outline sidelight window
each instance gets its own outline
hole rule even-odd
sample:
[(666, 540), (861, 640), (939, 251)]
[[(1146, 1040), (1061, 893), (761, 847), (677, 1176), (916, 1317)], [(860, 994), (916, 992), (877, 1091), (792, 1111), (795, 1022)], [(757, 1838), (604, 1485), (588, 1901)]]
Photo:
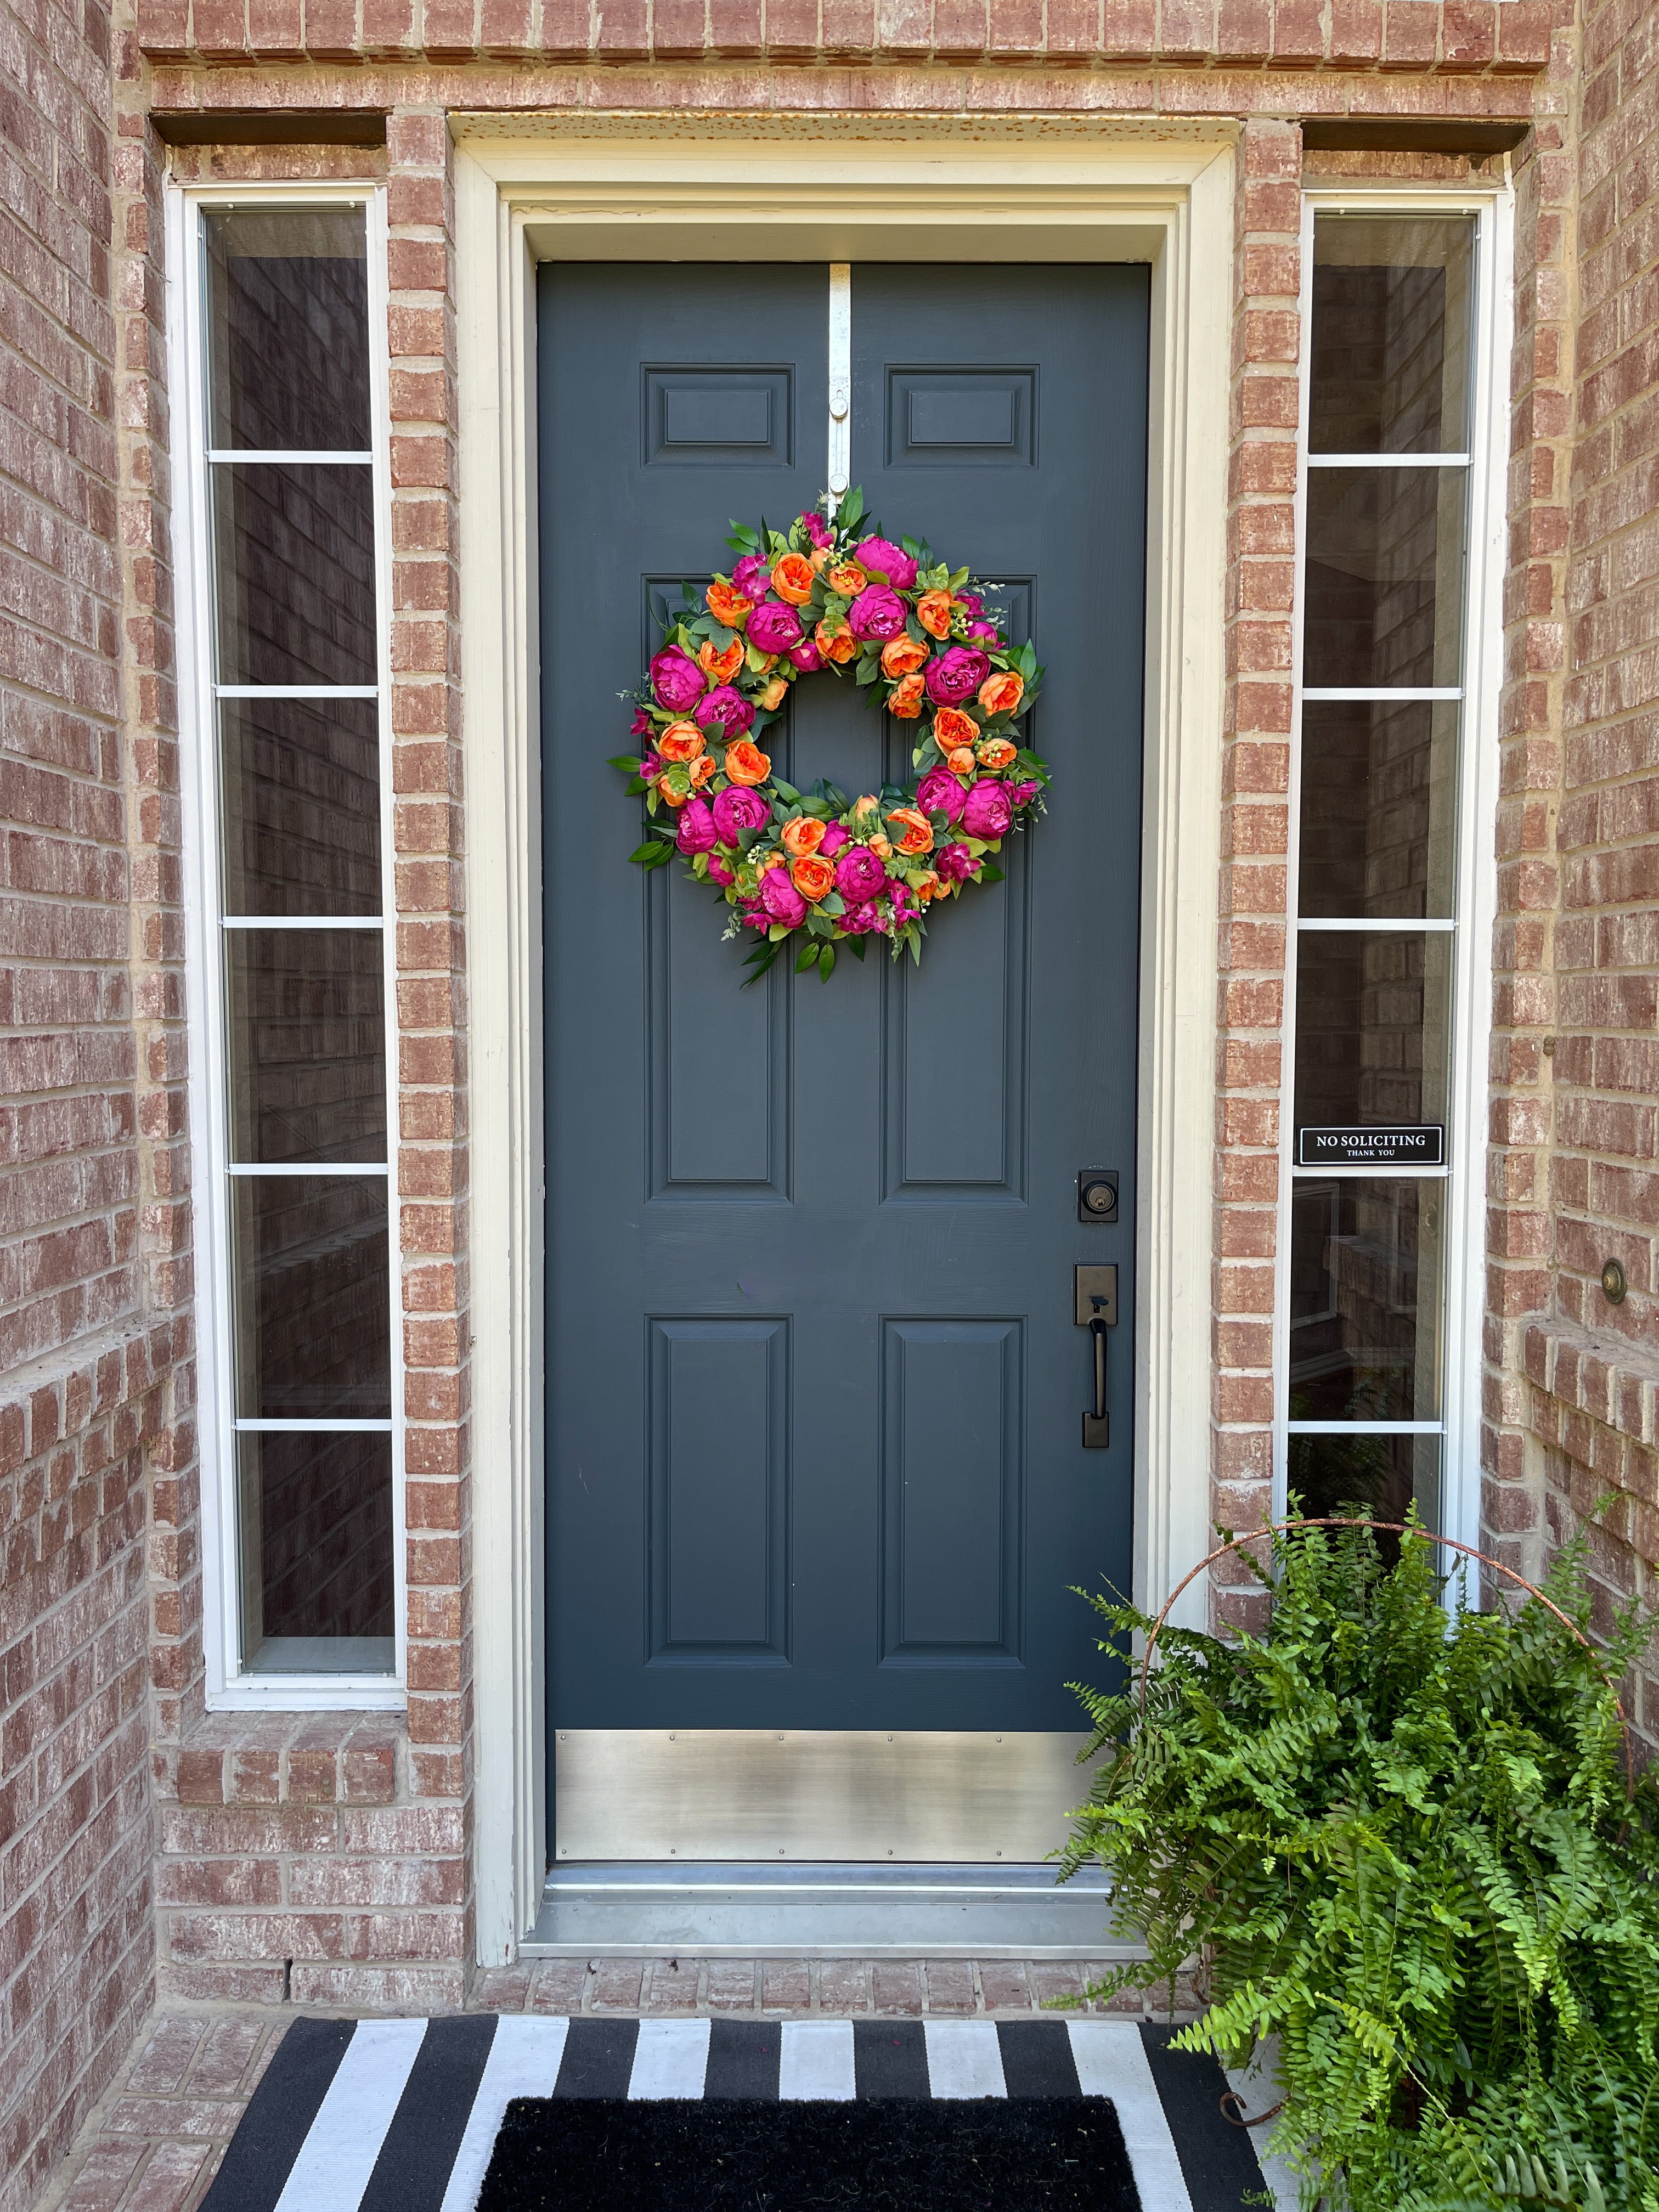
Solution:
[(1414, 1502), (1425, 1521), (1456, 1534), (1473, 1504), (1479, 1335), (1480, 1109), (1488, 988), (1480, 845), (1491, 846), (1486, 763), (1495, 748), (1488, 580), (1492, 575), (1484, 393), (1491, 378), (1493, 207), (1328, 205), (1310, 202), (1305, 233), (1304, 426), (1296, 708), (1291, 775), (1291, 947), (1287, 981), (1288, 1082), (1277, 1371), (1282, 1481), (1317, 1513), (1358, 1503), (1394, 1521)]
[(389, 1014), (392, 1005), (386, 718), (384, 349), (376, 202), (289, 195), (183, 203), (178, 330), (185, 391), (194, 685), (185, 726), (198, 762), (199, 832), (191, 850), (201, 955), (192, 985), (192, 1073), (210, 1172), (198, 1172), (204, 1311), (211, 1310), (216, 1341), (203, 1345), (204, 1493), (210, 1547), (209, 1687), (264, 1702), (380, 1700), (397, 1694), (402, 1553)]

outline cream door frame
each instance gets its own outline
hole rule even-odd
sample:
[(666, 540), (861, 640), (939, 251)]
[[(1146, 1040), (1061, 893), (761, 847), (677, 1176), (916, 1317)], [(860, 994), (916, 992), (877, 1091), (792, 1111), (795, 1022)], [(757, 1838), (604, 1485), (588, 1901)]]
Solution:
[(454, 115), (470, 1028), (477, 1927), (482, 1965), (509, 1961), (537, 1917), (544, 1863), (541, 967), (536, 598), (534, 268), (538, 258), (806, 258), (1146, 261), (1153, 271), (1137, 1252), (1135, 1596), (1154, 1606), (1205, 1548), (1210, 1504), (1210, 1272), (1217, 908), (1223, 730), (1223, 601), (1236, 125), (987, 115), (936, 119), (826, 113), (765, 118), (659, 114), (503, 118)]

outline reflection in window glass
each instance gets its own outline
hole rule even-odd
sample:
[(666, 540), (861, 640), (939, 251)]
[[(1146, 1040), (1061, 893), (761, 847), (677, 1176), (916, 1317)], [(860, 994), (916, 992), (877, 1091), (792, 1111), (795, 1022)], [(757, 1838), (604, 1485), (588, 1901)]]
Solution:
[(210, 397), (210, 444), (218, 449), (367, 451), (371, 442), (367, 252), (364, 214), (361, 207), (320, 207), (308, 210), (215, 210), (204, 214)]
[(1307, 702), (1303, 711), (1299, 866), (1300, 911), (1304, 916), (1378, 919), (1449, 918), (1452, 915), (1455, 854), (1458, 705), (1453, 702)]
[(231, 1158), (240, 1163), (384, 1161), (387, 1146), (382, 939), (378, 930), (259, 930), (227, 932)]
[(1438, 1310), (1444, 1228), (1443, 1184), (1437, 1178), (1298, 1177), (1292, 1199), (1290, 1419), (1380, 1423), (1437, 1419), (1440, 1412)]
[(1446, 1125), (1453, 956), (1450, 933), (1303, 930), (1297, 935), (1295, 1105), (1296, 1127)]
[(378, 673), (373, 471), (362, 465), (227, 465), (214, 469), (216, 577), (219, 682), (233, 685), (372, 685)]
[[(1310, 1515), (1344, 1516), (1357, 1510), (1384, 1522), (1403, 1522), (1413, 1504), (1424, 1525), (1432, 1530), (1440, 1525), (1442, 1439), (1438, 1435), (1358, 1434), (1354, 1436), (1292, 1435), (1288, 1447), (1287, 1486)], [(1396, 1554), (1398, 1540), (1377, 1539), (1386, 1558)]]
[(1322, 214), (1316, 220), (1311, 317), (1310, 450), (1316, 453), (1465, 452), (1468, 441), (1469, 325), (1474, 229), (1471, 219), (1358, 218)]
[(221, 702), (223, 893), (229, 915), (285, 916), (375, 915), (380, 911), (380, 788), (377, 707), (373, 700), (254, 698)]
[(238, 1413), (248, 1418), (385, 1419), (390, 1418), (390, 1293), (386, 1178), (343, 1175), (323, 1176), (276, 1176), (238, 1177), (232, 1180), (239, 1364)]
[(1460, 683), (1465, 473), (1462, 469), (1370, 467), (1310, 470), (1308, 479), (1304, 586), (1304, 682), (1308, 688), (1370, 689), (1450, 687)]
[(252, 1671), (391, 1671), (394, 1663), (394, 1582), (391, 1437), (382, 1433), (245, 1432), (239, 1440), (239, 1480), (242, 1493), (243, 1560), (243, 1643)]

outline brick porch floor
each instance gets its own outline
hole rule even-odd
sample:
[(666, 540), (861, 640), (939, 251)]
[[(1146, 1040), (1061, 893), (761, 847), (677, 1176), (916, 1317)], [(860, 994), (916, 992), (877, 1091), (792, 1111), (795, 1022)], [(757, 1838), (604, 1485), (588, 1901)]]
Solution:
[[(542, 1960), (479, 1975), (468, 2008), (503, 2012), (635, 2015), (714, 2014), (767, 2016), (1017, 2017), (1104, 1977), (1106, 1966), (1091, 1962), (729, 1960)], [(35, 2212), (194, 2212), (280, 2036), (299, 2010), (165, 2006), (152, 2018), (41, 2198)], [(1109, 2008), (1139, 2016), (1144, 2001), (1135, 1994)]]

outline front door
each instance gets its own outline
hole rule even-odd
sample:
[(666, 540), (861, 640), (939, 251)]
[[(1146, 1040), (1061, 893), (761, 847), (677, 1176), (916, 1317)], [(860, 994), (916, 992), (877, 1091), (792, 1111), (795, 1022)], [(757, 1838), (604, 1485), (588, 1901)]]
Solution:
[[(1030, 1858), (1061, 1836), (1080, 1713), (1067, 1681), (1102, 1679), (1089, 1614), (1069, 1585), (1130, 1584), (1137, 1006), (1149, 277), (1143, 266), (865, 266), (852, 270), (852, 473), (872, 517), (985, 579), (1048, 669), (1028, 738), (1054, 771), (1048, 815), (1004, 847), (1005, 882), (969, 890), (936, 916), (920, 965), (842, 957), (827, 983), (779, 963), (753, 988), (710, 889), (628, 865), (641, 815), (606, 757), (626, 750), (630, 690), (681, 583), (730, 566), (728, 518), (784, 526), (824, 489), (830, 270), (817, 264), (544, 264), (539, 287), (543, 760), (546, 1006), (548, 1633), (553, 1826), (559, 1857)], [(909, 778), (912, 736), (828, 671), (802, 682), (766, 742), (782, 775), (855, 793)], [(1085, 1449), (1092, 1341), (1074, 1316), (1073, 1265), (1118, 1264), (1118, 1324), (1109, 1340), (1109, 1446)], [(1116, 1221), (1079, 1219), (1079, 1174), (1117, 1171)]]

